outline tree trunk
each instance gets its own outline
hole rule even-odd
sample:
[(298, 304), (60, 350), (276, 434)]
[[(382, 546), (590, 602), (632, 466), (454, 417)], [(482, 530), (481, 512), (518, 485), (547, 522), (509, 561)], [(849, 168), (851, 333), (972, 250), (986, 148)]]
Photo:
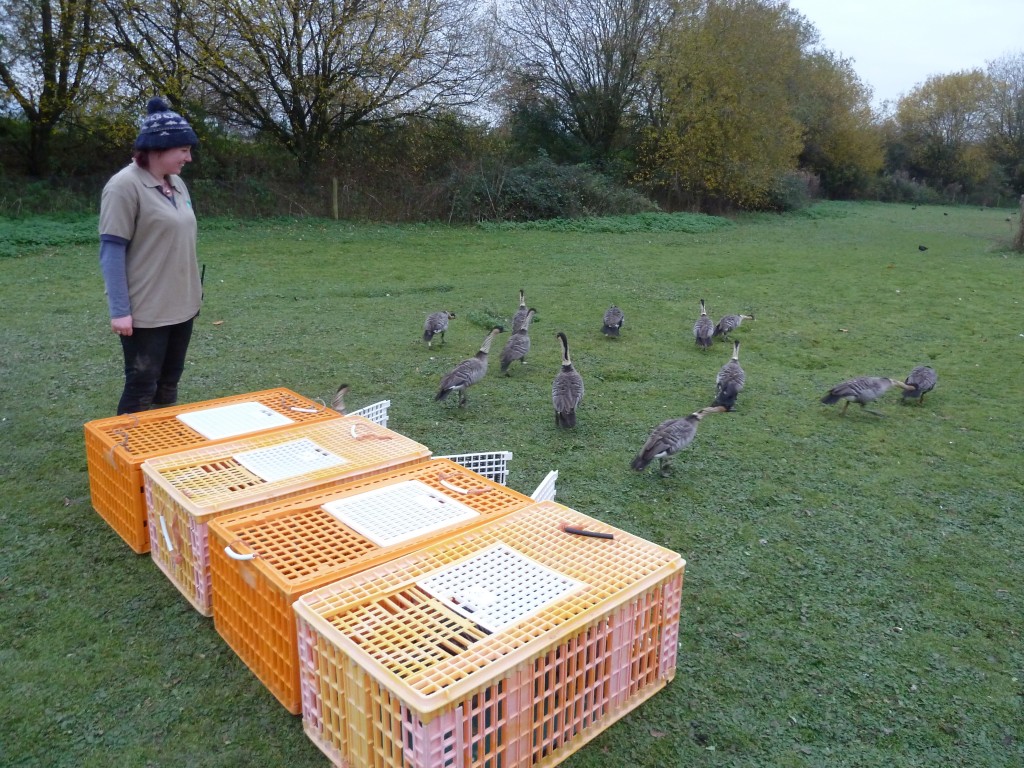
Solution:
[(28, 172), (31, 177), (42, 178), (47, 176), (50, 170), (50, 148), (53, 129), (52, 124), (32, 122), (30, 126), (28, 156)]
[(1024, 252), (1024, 195), (1022, 195), (1020, 199), (1020, 209), (1018, 219), (1018, 230), (1014, 240), (1013, 247), (1015, 251)]

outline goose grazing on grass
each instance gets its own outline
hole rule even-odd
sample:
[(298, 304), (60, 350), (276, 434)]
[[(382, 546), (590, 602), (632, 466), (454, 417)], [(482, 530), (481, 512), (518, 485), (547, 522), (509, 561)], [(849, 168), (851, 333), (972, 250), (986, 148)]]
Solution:
[(693, 326), (693, 331), (696, 343), (701, 349), (706, 351), (711, 345), (714, 329), (714, 323), (706, 313), (705, 299), (700, 299), (701, 314)]
[(912, 398), (917, 397), (919, 405), (923, 403), (924, 395), (932, 390), (935, 386), (937, 382), (937, 374), (933, 368), (926, 366), (918, 366), (913, 369), (905, 380), (905, 384), (910, 386), (912, 389), (905, 389), (902, 394), (904, 398)]
[(739, 356), (740, 340), (733, 340), (733, 356), (720, 370), (716, 378), (717, 395), (712, 405), (724, 407), (728, 410), (732, 410), (735, 405), (738, 396), (745, 384), (745, 373), (739, 363)]
[[(846, 380), (833, 387), (820, 401), (824, 404), (831, 405), (841, 400), (845, 400), (841, 415), (845, 414), (850, 402), (858, 402), (862, 408), (866, 408), (866, 404), (877, 399), (894, 386), (907, 390), (912, 388), (910, 385), (895, 379), (884, 377), (863, 376)], [(878, 416), (884, 415), (870, 409), (865, 409)]]
[(576, 410), (584, 396), (584, 382), (579, 372), (575, 370), (569, 355), (568, 342), (565, 333), (559, 331), (556, 335), (560, 343), (562, 356), (561, 367), (552, 384), (552, 401), (554, 406), (556, 427), (565, 428), (576, 427)]
[(704, 416), (713, 413), (725, 412), (726, 408), (722, 406), (709, 406), (682, 418), (675, 418), (661, 422), (651, 433), (643, 447), (631, 463), (631, 468), (637, 471), (642, 471), (655, 459), (659, 459), (659, 474), (664, 477), (668, 477), (672, 457), (690, 445), (696, 435), (698, 424)]
[(511, 332), (514, 333), (523, 328), (527, 322), (527, 315), (530, 310), (527, 308), (524, 289), (520, 289), (519, 294), (519, 306), (513, 317), (511, 325)]
[(720, 336), (725, 340), (729, 340), (729, 333), (739, 327), (745, 319), (754, 320), (754, 315), (738, 314), (733, 314), (722, 317), (714, 327), (713, 336)]
[(485, 338), (481, 347), (474, 357), (464, 360), (442, 378), (435, 400), (441, 401), (446, 399), (452, 392), (459, 392), (459, 407), (465, 406), (467, 400), (465, 390), (481, 380), (486, 373), (488, 365), (488, 357), (491, 345), (495, 337), (504, 330), (501, 326), (495, 326)]
[(530, 351), (531, 341), (529, 335), (529, 326), (535, 312), (534, 308), (529, 308), (522, 327), (511, 335), (504, 347), (500, 356), (501, 372), (508, 375), (508, 369), (512, 362), (520, 360), (522, 364), (526, 364), (526, 357)]
[(624, 313), (618, 306), (613, 305), (604, 312), (603, 321), (602, 333), (607, 336), (612, 337), (618, 337), (624, 322)]
[(443, 310), (429, 314), (426, 319), (424, 325), (423, 340), (427, 342), (428, 348), (432, 347), (432, 340), (435, 335), (440, 335), (440, 343), (444, 344), (444, 336), (449, 324), (449, 320), (456, 317), (455, 313), (447, 310)]

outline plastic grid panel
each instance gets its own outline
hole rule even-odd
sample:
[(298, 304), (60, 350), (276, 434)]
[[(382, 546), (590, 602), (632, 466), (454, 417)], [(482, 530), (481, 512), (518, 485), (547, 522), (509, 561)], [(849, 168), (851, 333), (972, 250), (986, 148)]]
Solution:
[[(212, 594), (207, 523), (217, 517), (367, 475), (375, 474), (408, 464), (415, 464), (429, 459), (429, 450), (416, 442), (360, 417), (347, 417), (319, 424), (300, 426), (148, 460), (142, 465), (149, 520), (151, 554), (154, 561), (200, 613), (212, 616)], [(238, 453), (289, 444), (298, 439), (307, 439), (329, 452), (345, 459), (344, 465), (316, 469), (305, 474), (271, 482), (265, 481), (243, 467), (234, 457)], [(181, 542), (162, 534), (164, 530), (180, 532)]]
[(351, 412), (349, 415), (356, 416), (361, 416), (381, 426), (387, 427), (388, 421), (388, 414), (391, 404), (391, 400), (383, 400)]
[(493, 451), (450, 455), (439, 457), (448, 459), (495, 481), (506, 486), (509, 472), (508, 463), (513, 457), (512, 452), (504, 451)]
[(243, 402), (188, 412), (176, 415), (179, 420), (210, 441), (230, 438), (271, 428), (294, 425), (294, 419), (254, 401)]
[(293, 479), (314, 472), (336, 468), (348, 463), (345, 458), (332, 453), (309, 439), (302, 438), (292, 441), (236, 453), (232, 458), (263, 481), (270, 483)]
[[(435, 458), (413, 465), (365, 477), (215, 519), (209, 525), (214, 624), (220, 635), (290, 713), (298, 714), (302, 709), (299, 679), (300, 652), (295, 626), (294, 599), (315, 588), (400, 556), (437, 539), (499, 517), (532, 504), (529, 497), (445, 459)], [(473, 519), (416, 539), (382, 548), (340, 522), (321, 507), (336, 500), (350, 498), (413, 481), (460, 502), (478, 513)], [(235, 555), (251, 559), (235, 560), (224, 551), (229, 545)]]
[(428, 485), (412, 480), (325, 503), (322, 508), (341, 522), (369, 539), (375, 544), (382, 547), (396, 544), (479, 517), (478, 512), (447, 495), (434, 490)]
[(256, 402), (301, 424), (341, 418), (339, 414), (288, 389), (277, 388), (149, 411), (142, 413), (94, 420), (84, 424), (84, 437), (92, 505), (97, 512), (134, 551), (141, 554), (149, 551), (150, 544), (141, 465), (149, 458), (211, 444), (207, 439), (181, 422), (177, 417), (190, 411), (222, 406), (240, 402)]
[[(609, 533), (615, 530), (552, 502), (544, 502), (416, 552), (412, 555), (307, 594), (295, 603), (302, 649), (303, 720), (306, 733), (335, 764), (427, 768), (447, 764), (477, 768), (555, 765), (667, 684), (674, 675), (683, 568), (680, 556), (618, 531), (612, 541), (562, 533), (559, 522)], [(488, 636), (416, 588), (414, 582), (451, 559), (493, 544), (497, 537), (585, 583), (586, 589), (505, 630)], [(403, 739), (374, 742), (371, 756), (349, 750), (384, 733), (346, 715), (350, 697), (378, 687), (402, 703)]]

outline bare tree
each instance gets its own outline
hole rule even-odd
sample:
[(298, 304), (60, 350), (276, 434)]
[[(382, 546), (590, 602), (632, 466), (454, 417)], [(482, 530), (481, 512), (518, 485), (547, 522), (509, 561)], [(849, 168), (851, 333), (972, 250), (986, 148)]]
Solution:
[(94, 71), (101, 54), (94, 35), (96, 8), (93, 0), (0, 0), (0, 102), (16, 102), (29, 123), (28, 170), (31, 175), (40, 176), (49, 172), (51, 138), (55, 128), (67, 112), (73, 108)]
[(669, 15), (668, 3), (663, 0), (510, 0), (499, 13), (508, 79), (531, 87), (538, 97), (559, 116), (563, 128), (585, 145), (596, 160), (606, 158), (615, 150), (620, 139), (625, 120), (640, 98), (646, 64)]

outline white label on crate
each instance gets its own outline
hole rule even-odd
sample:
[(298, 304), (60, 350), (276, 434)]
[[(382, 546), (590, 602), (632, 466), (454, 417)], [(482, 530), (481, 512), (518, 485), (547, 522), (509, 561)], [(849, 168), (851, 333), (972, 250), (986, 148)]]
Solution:
[(251, 472), (267, 482), (275, 482), (346, 464), (346, 459), (330, 452), (307, 438), (302, 438), (297, 440), (234, 454), (233, 458)]
[(502, 543), (498, 543), (468, 558), (431, 574), (417, 583), (420, 587), (458, 613), (488, 631), (495, 632), (519, 622), (558, 600), (583, 587), (583, 583), (555, 571)]
[(176, 418), (208, 440), (218, 440), (233, 437), (271, 428), (296, 423), (294, 420), (258, 402), (246, 402), (238, 403), (179, 414)]
[(341, 522), (379, 546), (383, 547), (403, 542), (479, 516), (477, 511), (418, 480), (410, 480), (324, 503), (322, 508)]

